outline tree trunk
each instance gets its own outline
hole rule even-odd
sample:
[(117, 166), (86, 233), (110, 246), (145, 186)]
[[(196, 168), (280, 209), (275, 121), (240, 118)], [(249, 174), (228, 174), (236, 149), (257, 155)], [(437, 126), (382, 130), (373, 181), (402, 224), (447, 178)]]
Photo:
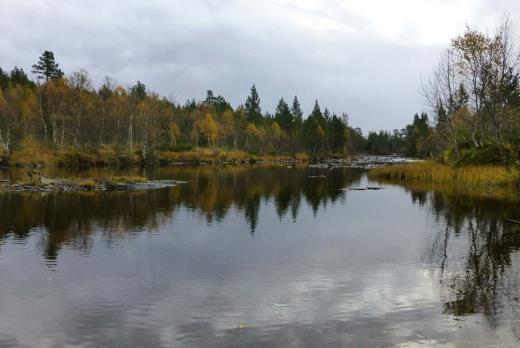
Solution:
[(48, 129), (47, 124), (45, 120), (43, 111), (42, 100), (41, 90), (39, 89), (38, 99), (39, 103), (39, 108), (40, 116), (44, 129), (44, 141), (47, 142), (48, 140)]
[(58, 127), (57, 116), (58, 115), (54, 114), (52, 116), (52, 137), (53, 145), (57, 146), (58, 144)]
[(79, 143), (80, 132), (81, 126), (81, 113), (78, 105), (78, 109), (76, 113), (76, 125), (74, 139), (74, 144), (77, 150), (78, 149), (80, 148)]
[(129, 151), (132, 152), (133, 152), (133, 121), (134, 115), (133, 117), (133, 112), (130, 113), (130, 118), (128, 134), (128, 139)]
[(98, 149), (100, 149), (102, 147), (103, 143), (102, 144), (105, 124), (105, 108), (104, 104), (102, 108), (101, 119), (101, 125), (98, 140)]
[(4, 138), (3, 133), (1, 129), (0, 131), (0, 146), (3, 150), (4, 152), (9, 153), (10, 147), (10, 134), (9, 130), (6, 130), (6, 134)]
[(64, 146), (65, 132), (65, 115), (62, 115), (61, 119), (62, 121), (61, 138), (60, 145), (63, 146)]

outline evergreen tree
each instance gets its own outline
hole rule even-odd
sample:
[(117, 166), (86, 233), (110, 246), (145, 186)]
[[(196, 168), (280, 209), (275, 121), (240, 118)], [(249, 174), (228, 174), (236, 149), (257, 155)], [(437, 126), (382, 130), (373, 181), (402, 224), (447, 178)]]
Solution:
[(319, 100), (315, 100), (315, 106), (314, 104), (313, 110), (309, 117), (311, 117), (315, 119), (320, 121), (323, 119), (323, 115), (320, 108), (318, 101)]
[(145, 100), (147, 96), (146, 87), (144, 84), (139, 81), (137, 81), (137, 83), (133, 86), (130, 89), (130, 95), (134, 98), (139, 101)]
[(187, 99), (183, 107), (184, 110), (189, 112), (193, 111), (197, 108), (197, 104), (195, 100), (196, 99)]
[(226, 100), (223, 96), (219, 95), (216, 98), (212, 90), (207, 90), (207, 94), (206, 98), (204, 102), (206, 105), (214, 107), (215, 110), (217, 114), (221, 114), (225, 111), (232, 108), (231, 107), (231, 106)]
[(40, 57), (37, 64), (32, 65), (33, 70), (31, 71), (36, 74), (38, 79), (44, 79), (48, 82), (49, 80), (53, 80), (62, 78), (64, 74), (59, 68), (59, 64), (55, 62), (54, 55), (52, 51), (44, 51)]
[(215, 102), (215, 98), (212, 90), (207, 90), (207, 95), (205, 101), (206, 104), (212, 106), (214, 106)]
[(330, 111), (327, 109), (329, 108), (325, 108), (324, 113), (323, 111), (323, 116), (327, 122), (328, 121), (329, 121), (331, 117)]
[(11, 83), (13, 86), (18, 85), (30, 86), (34, 86), (34, 82), (31, 81), (26, 74), (23, 69), (19, 68), (15, 66), (10, 73), (10, 75), (9, 79)]
[(0, 68), (0, 90), (2, 89), (6, 89), (9, 85), (9, 75)]
[(231, 106), (223, 96), (219, 95), (214, 99), (214, 106), (217, 113), (220, 114), (224, 113), (227, 110), (231, 110), (232, 108)]
[(342, 152), (345, 145), (346, 139), (346, 125), (341, 118), (334, 114), (330, 120), (330, 140), (329, 140), (332, 152), (337, 153)]
[(294, 126), (294, 121), (293, 116), (290, 110), (288, 105), (283, 98), (281, 98), (276, 109), (275, 117), (275, 121), (279, 124), (281, 128), (289, 134), (291, 134), (293, 130)]
[(405, 131), (405, 139), (406, 151), (408, 155), (415, 156), (421, 154), (420, 148), (422, 143), (428, 137), (430, 130), (428, 117), (426, 113), (422, 112), (420, 116), (416, 113), (413, 119), (413, 123), (406, 126)]
[(99, 95), (105, 103), (112, 95), (113, 93), (113, 87), (109, 78), (106, 78), (105, 81), (100, 88), (98, 92)]
[(261, 123), (262, 117), (260, 103), (260, 99), (255, 85), (251, 86), (250, 94), (245, 103), (245, 109), (247, 117), (249, 122), (253, 122), (257, 124)]
[(295, 96), (293, 100), (291, 111), (295, 125), (296, 127), (300, 127), (302, 125), (303, 121), (303, 112), (302, 112), (300, 104), (297, 98), (297, 96)]

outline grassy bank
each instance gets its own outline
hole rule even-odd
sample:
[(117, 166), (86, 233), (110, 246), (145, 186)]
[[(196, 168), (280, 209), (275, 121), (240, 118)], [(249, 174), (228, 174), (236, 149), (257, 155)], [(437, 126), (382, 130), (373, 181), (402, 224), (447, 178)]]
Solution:
[(374, 169), (369, 172), (369, 176), (372, 178), (384, 179), (394, 181), (400, 181), (416, 183), (452, 184), (478, 188), (478, 187), (499, 186), (516, 186), (520, 185), (520, 172), (518, 169), (495, 166), (471, 166), (455, 167), (448, 165), (429, 162), (415, 162), (404, 164), (386, 166)]
[(148, 165), (153, 166), (178, 164), (182, 163), (189, 164), (200, 164), (205, 163), (210, 164), (233, 163), (252, 163), (260, 161), (293, 161), (306, 162), (309, 158), (305, 153), (287, 154), (254, 154), (236, 150), (203, 148), (184, 151), (157, 151), (146, 153), (139, 151), (130, 152), (120, 150), (114, 147), (104, 146), (97, 150), (78, 150), (73, 147), (59, 147), (45, 146), (27, 141), (8, 154), (0, 154), (0, 165), (15, 167), (20, 166), (42, 166), (46, 167), (53, 166), (73, 167), (116, 166)]
[(417, 162), (408, 164), (390, 165), (373, 169), (368, 174), (370, 179), (381, 182), (400, 185), (414, 192), (431, 191), (445, 195), (456, 197), (495, 199), (516, 202), (520, 201), (520, 173), (519, 169), (496, 166), (466, 166), (458, 167), (430, 162)]

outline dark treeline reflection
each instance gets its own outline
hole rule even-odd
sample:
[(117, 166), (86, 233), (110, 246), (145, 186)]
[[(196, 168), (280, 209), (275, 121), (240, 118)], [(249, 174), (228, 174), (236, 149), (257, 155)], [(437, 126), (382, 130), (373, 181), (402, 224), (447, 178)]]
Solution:
[(520, 206), (503, 200), (472, 198), (441, 191), (437, 192), (411, 191), (413, 201), (431, 210), (440, 227), (434, 238), (430, 255), (430, 260), (439, 283), (443, 300), (445, 313), (457, 316), (465, 316), (478, 313), (483, 314), (493, 326), (500, 316), (517, 322), (520, 318), (519, 311), (520, 279), (518, 271), (520, 264), (520, 225), (505, 220), (520, 217)]
[[(162, 169), (140, 173), (155, 179), (174, 179), (187, 181), (173, 188), (134, 192), (48, 193), (0, 193), (0, 241), (12, 235), (23, 242), (32, 231), (40, 230), (42, 248), (46, 258), (54, 261), (63, 245), (87, 252), (92, 242), (92, 232), (99, 231), (107, 241), (142, 231), (156, 229), (174, 217), (176, 209), (182, 207), (192, 210), (205, 218), (208, 223), (220, 222), (232, 207), (242, 213), (250, 228), (250, 233), (254, 234), (258, 221), (259, 209), (263, 202), (272, 201), (280, 220), (288, 215), (296, 221), (301, 203), (309, 204), (315, 215), (321, 206), (325, 207), (339, 199), (344, 199), (347, 192), (344, 188), (360, 180), (363, 171), (343, 169), (328, 170), (307, 168), (275, 167), (229, 167), (225, 168), (205, 167), (194, 168), (181, 167)], [(81, 175), (92, 175), (92, 173), (81, 173)]]

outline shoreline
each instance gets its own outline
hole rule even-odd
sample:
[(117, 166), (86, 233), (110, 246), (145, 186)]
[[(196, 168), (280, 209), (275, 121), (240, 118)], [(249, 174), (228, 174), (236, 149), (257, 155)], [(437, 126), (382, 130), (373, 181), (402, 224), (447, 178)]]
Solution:
[(58, 167), (68, 168), (111, 167), (121, 168), (130, 167), (147, 167), (197, 165), (232, 165), (266, 163), (310, 163), (310, 157), (306, 153), (283, 154), (255, 154), (237, 150), (202, 148), (198, 150), (182, 151), (157, 151), (147, 154), (138, 151), (132, 152), (122, 151), (109, 147), (105, 147), (97, 151), (79, 150), (72, 148), (56, 148), (45, 146), (29, 146), (21, 147), (8, 155), (0, 156), (0, 168), (13, 168), (20, 167), (35, 168)]
[(306, 164), (310, 166), (349, 166), (355, 168), (370, 169), (389, 164), (398, 164), (416, 161), (416, 159), (408, 158), (398, 154), (374, 155), (364, 153), (339, 155), (325, 154), (311, 158), (307, 153), (250, 153), (238, 150), (202, 148), (198, 150), (182, 151), (157, 151), (145, 156), (138, 151), (131, 153), (108, 147), (104, 147), (98, 151), (80, 150), (72, 148), (55, 148), (47, 146), (41, 146), (27, 145), (15, 150), (8, 156), (0, 156), (0, 169), (21, 168), (69, 168), (73, 169), (102, 168), (160, 167), (176, 166), (223, 165), (288, 164)]

